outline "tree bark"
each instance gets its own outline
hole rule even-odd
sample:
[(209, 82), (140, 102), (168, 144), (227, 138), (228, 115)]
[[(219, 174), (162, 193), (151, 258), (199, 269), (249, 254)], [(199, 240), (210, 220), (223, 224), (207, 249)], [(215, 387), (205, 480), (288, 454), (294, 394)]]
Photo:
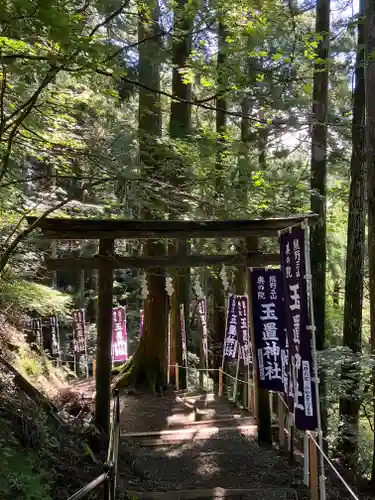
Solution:
[[(142, 338), (138, 347), (132, 358), (123, 367), (115, 383), (117, 387), (128, 385), (146, 385), (154, 390), (161, 390), (166, 387), (167, 363), (167, 352), (166, 345), (167, 331), (168, 305), (165, 287), (165, 274), (163, 269), (147, 270), (148, 295), (144, 307), (144, 321)], [(160, 175), (161, 166), (158, 151), (157, 139), (162, 135), (162, 123), (160, 94), (151, 90), (139, 88), (139, 157), (143, 176), (151, 179)], [(139, 81), (158, 92), (160, 88), (160, 70), (161, 54), (159, 16), (159, 7), (158, 0), (150, 0), (139, 5), (138, 39), (143, 42), (139, 44)], [(166, 244), (159, 240), (147, 240), (144, 249), (146, 256), (163, 256), (166, 252)], [(143, 219), (157, 219), (162, 216), (157, 210), (143, 209)]]
[[(109, 436), (110, 413), (110, 396), (111, 374), (111, 344), (113, 292), (113, 274), (112, 269), (103, 266), (99, 271), (98, 298), (97, 346), (96, 361), (97, 361), (96, 380), (95, 415), (95, 421), (97, 428)], [(113, 253), (114, 245), (114, 240), (109, 239), (100, 241), (99, 250), (99, 254), (104, 255), (109, 255)]]
[[(355, 76), (355, 87), (353, 95), (352, 146), (352, 152), (350, 169), (351, 177), (349, 200), (347, 243), (345, 295), (343, 335), (343, 345), (349, 348), (355, 354), (361, 353), (363, 288), (364, 272), (365, 238), (365, 111), (364, 45), (364, 32), (363, 19), (364, 9), (363, 0), (360, 1), (360, 20), (358, 24), (356, 65)], [(341, 431), (339, 448), (345, 465), (351, 469), (356, 470), (358, 458), (358, 433), (360, 402), (358, 397), (360, 381), (360, 371), (357, 363), (350, 362), (343, 364), (341, 378), (346, 395), (340, 399), (340, 409)]]
[[(172, 44), (172, 60), (173, 64), (172, 77), (172, 94), (178, 97), (183, 101), (172, 101), (170, 111), (170, 138), (188, 140), (191, 130), (191, 105), (187, 103), (191, 98), (191, 85), (184, 83), (181, 70), (187, 67), (192, 45), (192, 31), (195, 14), (195, 5), (187, 0), (177, 0), (174, 12), (174, 36)], [(182, 359), (180, 316), (180, 304), (184, 304), (186, 329), (188, 328), (189, 306), (190, 272), (189, 267), (172, 272), (175, 292), (171, 298), (171, 366), (177, 362), (181, 367)], [(169, 242), (169, 255), (189, 255), (189, 242), (185, 239)], [(172, 181), (177, 188), (184, 186), (189, 175), (187, 164), (182, 164), (177, 177), (175, 174)], [(182, 386), (186, 386), (186, 370), (180, 370), (180, 381)], [(170, 368), (170, 379), (174, 381), (175, 371)], [(170, 213), (171, 219), (179, 216), (173, 209)]]
[[(313, 98), (312, 115), (313, 122), (311, 138), (312, 142), (311, 157), (311, 210), (319, 215), (319, 221), (311, 230), (311, 268), (313, 279), (313, 296), (316, 327), (316, 347), (319, 352), (325, 348), (326, 268), (326, 206), (327, 184), (327, 118), (328, 96), (328, 67), (329, 45), (330, 15), (330, 0), (317, 0), (316, 9), (316, 33), (321, 36), (317, 50), (317, 59), (314, 65)], [(324, 373), (320, 373), (321, 412), (323, 432), (326, 433), (327, 410), (326, 406)]]
[[(227, 124), (227, 116), (225, 112), (227, 108), (227, 100), (224, 93), (227, 87), (228, 75), (226, 46), (227, 30), (220, 15), (218, 29), (218, 46), (217, 69), (217, 92), (219, 96), (216, 100), (217, 111), (216, 112), (216, 139), (217, 147), (215, 167), (215, 190), (219, 206), (224, 203), (224, 181), (225, 159)], [(212, 341), (215, 346), (223, 345), (225, 332), (225, 303), (223, 286), (219, 273), (220, 269), (216, 269), (212, 278), (213, 300), (213, 322)], [(214, 368), (220, 368), (222, 357), (221, 355), (215, 355), (214, 362)], [(217, 249), (222, 250), (223, 242), (218, 240), (217, 245)]]
[[(371, 348), (373, 355), (375, 352), (375, 101), (372, 96), (373, 88), (375, 88), (375, 60), (373, 56), (375, 49), (375, 0), (367, 0), (365, 6), (365, 14), (364, 18), (365, 28), (365, 77), (366, 99), (367, 123), (366, 129), (367, 151), (368, 191), (368, 251), (370, 306)], [(371, 479), (372, 484), (375, 484), (375, 438), (374, 440), (374, 446)], [(373, 406), (374, 424), (375, 422), (375, 370), (373, 373)]]

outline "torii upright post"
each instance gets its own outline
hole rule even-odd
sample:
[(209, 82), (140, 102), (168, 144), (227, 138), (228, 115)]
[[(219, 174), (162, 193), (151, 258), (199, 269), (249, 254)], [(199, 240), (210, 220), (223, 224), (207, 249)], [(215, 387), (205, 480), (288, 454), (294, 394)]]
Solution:
[[(110, 413), (111, 377), (111, 365), (112, 317), (113, 289), (113, 268), (104, 262), (99, 266), (98, 281), (98, 308), (97, 331), (97, 353), (96, 358), (97, 362), (96, 373), (95, 423), (98, 428), (109, 436)], [(108, 257), (113, 253), (114, 247), (114, 239), (101, 239), (99, 246), (99, 255)]]

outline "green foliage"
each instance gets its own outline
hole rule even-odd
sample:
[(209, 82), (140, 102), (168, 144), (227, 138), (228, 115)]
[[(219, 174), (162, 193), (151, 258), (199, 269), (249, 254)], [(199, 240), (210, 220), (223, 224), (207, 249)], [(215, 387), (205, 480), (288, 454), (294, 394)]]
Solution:
[(51, 314), (57, 314), (61, 319), (69, 315), (69, 310), (71, 306), (71, 297), (68, 295), (43, 285), (19, 279), (15, 279), (12, 281), (0, 282), (0, 303), (3, 308), (11, 307), (13, 309), (26, 312), (35, 311), (42, 316), (47, 316)]
[(0, 425), (0, 466), (2, 473), (0, 477), (0, 495), (3, 500), (12, 500), (16, 498), (20, 500), (52, 500), (50, 483), (52, 478), (50, 472), (42, 469), (37, 471), (36, 465), (35, 456), (22, 448), (12, 432), (12, 426), (2, 419)]

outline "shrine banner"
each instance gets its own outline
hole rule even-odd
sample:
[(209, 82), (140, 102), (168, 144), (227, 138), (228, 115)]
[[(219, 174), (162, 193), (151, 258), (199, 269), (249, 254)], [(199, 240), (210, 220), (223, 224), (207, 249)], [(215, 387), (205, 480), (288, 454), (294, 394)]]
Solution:
[(257, 358), (258, 386), (262, 389), (284, 392), (288, 392), (288, 356), (286, 346), (286, 325), (284, 295), (284, 284), (282, 272), (278, 270), (254, 269), (251, 273), (252, 303), (253, 313), (254, 336)]
[(202, 328), (202, 343), (204, 355), (204, 356), (207, 361), (208, 355), (208, 340), (207, 317), (207, 300), (205, 296), (204, 298), (202, 298), (198, 299), (198, 313), (200, 321)]
[(187, 367), (187, 347), (186, 332), (185, 317), (184, 304), (180, 304), (180, 324), (181, 336), (182, 354), (182, 358), (183, 362)]
[(142, 337), (143, 329), (144, 315), (144, 311), (142, 308), (140, 311), (140, 337)]
[(75, 353), (81, 354), (86, 352), (86, 340), (85, 317), (85, 309), (73, 310), (73, 349)]
[(128, 358), (127, 341), (126, 318), (126, 312), (124, 307), (117, 307), (112, 309), (112, 344), (111, 348), (112, 356), (112, 362), (125, 362)]
[(252, 353), (249, 335), (249, 329), (248, 306), (248, 297), (245, 295), (238, 295), (234, 297), (235, 305), (235, 309), (237, 316), (237, 335), (238, 339), (240, 356), (240, 360), (244, 366), (249, 366), (252, 361)]
[(31, 323), (30, 328), (33, 333), (33, 341), (40, 347), (42, 347), (42, 322), (40, 318), (31, 318)]
[(280, 237), (281, 266), (284, 279), (287, 328), (289, 351), (289, 357), (292, 375), (289, 385), (289, 395), (288, 402), (290, 410), (294, 411), (296, 428), (303, 430), (315, 430), (317, 426), (317, 420), (315, 386), (316, 380), (313, 368), (312, 350), (309, 318), (307, 289), (305, 277), (306, 271), (304, 230), (300, 227), (294, 227), (289, 231), (285, 231)]
[(237, 326), (238, 320), (236, 312), (236, 304), (234, 295), (230, 294), (228, 298), (227, 309), (227, 322), (224, 342), (223, 359), (223, 367), (224, 365), (225, 358), (233, 359), (237, 359), (238, 343), (238, 333)]
[(58, 319), (56, 315), (51, 315), (49, 318), (50, 329), (51, 333), (52, 347), (52, 355), (58, 357), (60, 354), (60, 345), (59, 332), (59, 328)]

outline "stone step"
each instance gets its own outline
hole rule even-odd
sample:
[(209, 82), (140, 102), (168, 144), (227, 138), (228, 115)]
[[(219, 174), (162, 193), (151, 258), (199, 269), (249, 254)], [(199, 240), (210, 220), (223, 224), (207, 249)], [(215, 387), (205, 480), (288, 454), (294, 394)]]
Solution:
[(242, 489), (234, 489), (215, 488), (211, 489), (180, 490), (164, 492), (138, 492), (127, 490), (127, 493), (132, 496), (136, 496), (137, 500), (225, 500), (298, 500), (297, 492), (292, 488), (264, 488)]
[(121, 440), (130, 439), (137, 442), (142, 446), (159, 446), (176, 444), (188, 441), (210, 440), (221, 437), (225, 439), (230, 439), (231, 434), (238, 435), (242, 435), (254, 438), (257, 434), (257, 426), (252, 423), (242, 425), (204, 426), (191, 426), (179, 429), (169, 429), (165, 430), (139, 433), (129, 433), (121, 432)]

